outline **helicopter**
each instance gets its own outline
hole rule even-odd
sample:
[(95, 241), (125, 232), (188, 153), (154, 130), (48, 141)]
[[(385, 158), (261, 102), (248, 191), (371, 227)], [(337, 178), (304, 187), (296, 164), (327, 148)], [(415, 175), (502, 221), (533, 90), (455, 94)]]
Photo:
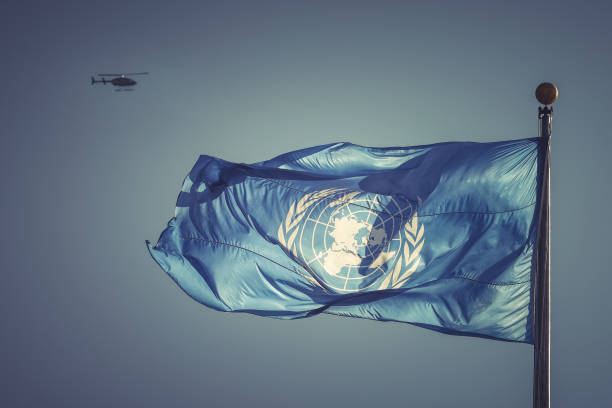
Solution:
[[(91, 85), (94, 85), (96, 83), (101, 83), (105, 85), (108, 83), (112, 84), (113, 86), (120, 87), (115, 91), (131, 91), (134, 89), (132, 87), (138, 83), (134, 80), (128, 77), (128, 75), (132, 76), (137, 75), (148, 75), (148, 72), (139, 72), (137, 73), (113, 74), (96, 74), (103, 78), (100, 80), (96, 80), (94, 76), (91, 76)], [(104, 77), (113, 77), (112, 79), (108, 80)]]

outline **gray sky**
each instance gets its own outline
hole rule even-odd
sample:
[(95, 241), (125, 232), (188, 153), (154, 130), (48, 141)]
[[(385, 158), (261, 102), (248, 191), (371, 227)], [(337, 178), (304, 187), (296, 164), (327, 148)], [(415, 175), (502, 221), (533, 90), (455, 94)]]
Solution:
[[(62, 407), (320, 406), (515, 407), (531, 405), (532, 346), (446, 335), (404, 324), (386, 323), (324, 315), (292, 322), (208, 310), (185, 295), (148, 256), (143, 240), (156, 240), (171, 215), (182, 180), (201, 153), (239, 162), (256, 162), (299, 148), (343, 140), (370, 146), (414, 145), (446, 141), (493, 141), (537, 136), (537, 103), (532, 93), (539, 82), (554, 81), (560, 90), (553, 123), (552, 170), (552, 403), (554, 407), (600, 406), (609, 399), (611, 285), (608, 206), (611, 196), (607, 97), (612, 94), (611, 7), (607, 2), (277, 1), (161, 2), (4, 1), (0, 14), (1, 133), (0, 168), (4, 233), (1, 242), (0, 405)], [(116, 92), (108, 86), (89, 86), (89, 76), (103, 71), (150, 71), (134, 92)]]

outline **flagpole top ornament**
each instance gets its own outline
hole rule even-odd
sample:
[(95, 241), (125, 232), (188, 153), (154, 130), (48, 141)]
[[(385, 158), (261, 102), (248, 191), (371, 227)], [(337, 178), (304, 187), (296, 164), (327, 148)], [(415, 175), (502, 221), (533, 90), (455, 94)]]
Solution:
[(557, 87), (553, 84), (549, 82), (543, 82), (538, 85), (535, 92), (536, 99), (543, 105), (550, 105), (556, 101), (558, 97), (558, 91)]

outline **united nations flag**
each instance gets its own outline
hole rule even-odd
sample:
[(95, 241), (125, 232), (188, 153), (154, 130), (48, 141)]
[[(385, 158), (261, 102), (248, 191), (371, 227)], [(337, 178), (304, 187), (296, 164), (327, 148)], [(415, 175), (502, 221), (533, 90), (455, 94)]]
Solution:
[(368, 148), (345, 143), (321, 146), (288, 153), (270, 160), (249, 165), (233, 163), (202, 155), (185, 180), (177, 202), (175, 215), (155, 246), (146, 242), (154, 259), (191, 297), (209, 307), (226, 311), (239, 311), (280, 318), (298, 318), (323, 313), (411, 323), (444, 332), (532, 343), (533, 267), (547, 138), (536, 138), (493, 143), (449, 143), (403, 148)]

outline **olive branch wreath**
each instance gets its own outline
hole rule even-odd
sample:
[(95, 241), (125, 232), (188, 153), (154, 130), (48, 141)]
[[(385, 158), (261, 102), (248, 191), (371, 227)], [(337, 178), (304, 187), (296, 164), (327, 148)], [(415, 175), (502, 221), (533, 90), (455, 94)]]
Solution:
[[(424, 225), (419, 225), (417, 212), (408, 220), (400, 232), (404, 237), (404, 244), (399, 257), (392, 272), (387, 272), (387, 276), (382, 280), (378, 290), (400, 288), (415, 271), (419, 264), (419, 256), (424, 243)], [(296, 240), (302, 220), (306, 217), (311, 206), (323, 199), (333, 199), (339, 193), (347, 190), (330, 188), (309, 193), (305, 195), (298, 201), (292, 204), (283, 222), (279, 226), (277, 233), (278, 241), (284, 249), (298, 261), (297, 244)], [(300, 261), (311, 276), (299, 273), (311, 283), (322, 288), (327, 291), (327, 289), (314, 272)], [(330, 206), (348, 203), (354, 197), (361, 192), (353, 191), (342, 195), (331, 202)]]
[(407, 221), (401, 233), (403, 234), (405, 238), (402, 252), (391, 273), (387, 273), (387, 275), (379, 287), (379, 290), (388, 289), (395, 289), (401, 287), (416, 270), (419, 266), (420, 260), (419, 256), (424, 244), (424, 226), (419, 224), (416, 210), (411, 219)]

